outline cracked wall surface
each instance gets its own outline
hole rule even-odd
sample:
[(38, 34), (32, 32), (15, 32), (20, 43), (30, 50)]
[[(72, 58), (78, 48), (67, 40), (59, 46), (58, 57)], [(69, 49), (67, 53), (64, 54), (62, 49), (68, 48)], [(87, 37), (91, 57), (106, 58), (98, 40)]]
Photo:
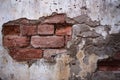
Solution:
[[(25, 17), (29, 19), (38, 19), (39, 17), (52, 15), (51, 14), (54, 12), (61, 13), (65, 13), (68, 17), (66, 18), (66, 22), (72, 24), (73, 24), (72, 29), (72, 39), (67, 44), (67, 52), (62, 54), (57, 55), (55, 58), (56, 63), (52, 63), (45, 60), (47, 59), (40, 59), (36, 61), (31, 62), (31, 66), (27, 65), (29, 63), (23, 62), (17, 62), (11, 58), (6, 49), (5, 50), (2, 44), (2, 34), (0, 34), (0, 79), (3, 80), (99, 80), (99, 76), (102, 80), (104, 79), (113, 80), (116, 76), (116, 80), (120, 77), (118, 73), (118, 77), (112, 73), (107, 74), (107, 76), (102, 76), (108, 73), (96, 72), (95, 74), (95, 72), (97, 68), (97, 61), (100, 60), (105, 59), (114, 55), (114, 53), (115, 53), (120, 50), (119, 46), (120, 46), (119, 42), (120, 42), (119, 38), (120, 36), (119, 34), (120, 30), (120, 1), (118, 0), (57, 0), (59, 1), (53, 0), (32, 0), (34, 1), (28, 0), (1, 0), (0, 3), (0, 11), (1, 9), (0, 18), (0, 30), (2, 30), (2, 25), (8, 21), (14, 20), (16, 19)], [(107, 77), (108, 75), (112, 75), (114, 77)], [(100, 74), (102, 75), (98, 76), (96, 76)]]

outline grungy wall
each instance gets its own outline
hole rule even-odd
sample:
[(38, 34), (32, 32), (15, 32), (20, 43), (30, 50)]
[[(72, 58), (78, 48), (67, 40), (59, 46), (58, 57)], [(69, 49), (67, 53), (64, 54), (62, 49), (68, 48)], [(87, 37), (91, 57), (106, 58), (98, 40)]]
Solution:
[[(29, 19), (40, 19), (38, 18), (43, 16), (47, 16), (51, 15), (54, 12), (60, 13), (64, 13), (69, 17), (77, 20), (78, 22), (79, 20), (75, 18), (77, 17), (84, 14), (88, 15), (89, 18), (94, 21), (95, 20), (99, 22), (101, 27), (96, 28), (95, 31), (100, 34), (106, 39), (106, 38), (108, 34), (119, 33), (120, 29), (120, 0), (0, 0), (0, 30), (2, 30), (2, 25), (7, 22), (16, 19), (25, 17)], [(65, 64), (70, 62), (71, 60), (71, 58), (67, 55), (64, 54), (57, 58), (56, 59), (56, 64), (54, 64), (46, 63), (44, 59), (41, 59), (35, 62), (29, 67), (26, 63), (27, 62), (17, 62), (12, 59), (9, 55), (6, 49), (3, 48), (2, 43), (2, 35), (0, 32), (0, 80), (2, 79), (3, 80), (69, 80), (70, 75), (70, 66), (66, 66)], [(96, 69), (97, 64), (97, 60), (107, 58), (108, 56), (109, 55), (97, 56), (95, 54), (91, 54), (88, 58), (90, 63), (86, 68), (83, 67), (87, 65), (85, 64), (81, 64), (81, 69), (87, 69), (78, 73), (80, 74), (76, 77), (81, 77), (81, 79), (84, 79), (85, 76), (87, 76), (87, 72), (91, 73), (95, 71)], [(79, 48), (78, 52), (76, 53), (77, 61), (81, 63), (83, 62), (82, 58), (84, 57), (84, 53), (80, 49), (85, 43), (85, 42), (84, 38), (80, 44), (79, 43)], [(109, 32), (105, 31), (104, 26), (107, 26), (105, 25), (110, 26), (110, 28)], [(78, 29), (77, 26), (81, 26), (78, 24), (74, 25), (73, 26), (73, 30)], [(91, 68), (92, 66), (92, 70), (87, 68)], [(75, 37), (77, 36), (73, 35), (75, 39)], [(68, 46), (69, 47), (71, 44), (68, 45)], [(62, 74), (65, 73), (67, 74)], [(75, 79), (70, 79), (73, 80)], [(61, 70), (62, 68), (62, 72)]]

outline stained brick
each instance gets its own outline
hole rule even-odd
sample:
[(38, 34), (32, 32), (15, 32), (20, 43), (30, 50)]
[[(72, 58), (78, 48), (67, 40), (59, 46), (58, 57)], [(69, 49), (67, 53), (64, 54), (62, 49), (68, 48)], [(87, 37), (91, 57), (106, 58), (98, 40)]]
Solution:
[(45, 23), (64, 23), (65, 21), (65, 15), (63, 14), (57, 14), (46, 18), (44, 22)]
[(24, 47), (29, 45), (29, 39), (27, 37), (17, 36), (4, 36), (3, 39), (4, 37), (3, 41), (3, 45), (6, 47)]
[(35, 25), (22, 25), (21, 28), (22, 35), (24, 35), (25, 37), (25, 35), (29, 36), (37, 34), (37, 26)]
[(7, 35), (20, 35), (20, 26), (18, 25), (4, 25), (2, 31), (4, 36)]
[(38, 59), (42, 58), (43, 53), (42, 55), (43, 51), (39, 49), (29, 48), (13, 48), (9, 50), (10, 54), (12, 57), (14, 59), (18, 61), (32, 60)]
[(32, 36), (31, 41), (31, 45), (36, 48), (40, 48), (38, 47), (43, 48), (59, 48), (64, 47), (64, 37), (62, 36), (42, 36), (44, 37), (36, 36)]
[(43, 35), (49, 35), (54, 34), (54, 25), (42, 24), (44, 25), (38, 25), (38, 34)]
[(67, 26), (59, 27), (59, 25), (56, 29), (56, 35), (71, 35), (72, 29), (72, 27), (71, 26)]

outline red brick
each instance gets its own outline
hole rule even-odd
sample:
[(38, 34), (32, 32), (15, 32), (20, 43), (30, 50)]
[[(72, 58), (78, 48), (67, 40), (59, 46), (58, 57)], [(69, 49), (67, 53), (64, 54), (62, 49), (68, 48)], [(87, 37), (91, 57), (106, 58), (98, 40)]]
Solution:
[(72, 30), (71, 32), (72, 28), (71, 26), (59, 27), (59, 25), (56, 29), (56, 35), (71, 35), (71, 34)]
[(29, 36), (37, 34), (37, 26), (35, 25), (22, 25), (21, 29), (22, 35), (25, 35)]
[(7, 35), (20, 35), (20, 26), (18, 25), (4, 25), (2, 31), (4, 36)]
[(29, 48), (14, 48), (9, 50), (10, 54), (12, 57), (14, 59), (18, 61), (22, 61), (29, 60), (39, 59), (42, 58), (42, 53), (43, 51), (39, 49)]
[(40, 36), (42, 37), (38, 36), (32, 36), (31, 40), (31, 44), (33, 47), (37, 48), (41, 47), (39, 48), (59, 48), (64, 47), (64, 37), (62, 36), (42, 36), (44, 37)]
[(29, 45), (29, 39), (27, 37), (15, 36), (4, 36), (3, 39), (4, 37), (3, 41), (3, 45), (6, 47), (24, 47)]
[(42, 24), (44, 25), (38, 25), (38, 34), (43, 35), (47, 35), (54, 34), (54, 25)]
[(113, 57), (114, 59), (119, 60), (120, 60), (120, 52), (116, 53)]
[(68, 51), (65, 49), (48, 49), (44, 50), (44, 53), (43, 58), (50, 60), (56, 56), (58, 54), (66, 53)]
[(65, 15), (63, 14), (58, 14), (56, 15), (55, 15), (48, 17), (44, 20), (44, 23), (64, 23), (65, 21)]

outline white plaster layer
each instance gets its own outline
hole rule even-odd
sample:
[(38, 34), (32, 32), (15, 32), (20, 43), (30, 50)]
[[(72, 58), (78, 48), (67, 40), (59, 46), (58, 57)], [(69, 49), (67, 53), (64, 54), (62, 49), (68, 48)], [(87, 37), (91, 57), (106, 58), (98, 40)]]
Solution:
[[(99, 22), (103, 25), (109, 25), (112, 27), (110, 33), (118, 33), (120, 30), (120, 9), (115, 7), (119, 7), (120, 1), (120, 0), (0, 0), (0, 32), (2, 28), (2, 26), (3, 24), (8, 21), (17, 19), (23, 17), (25, 17), (31, 19), (38, 19), (39, 17), (46, 16), (50, 15), (53, 12), (62, 13), (66, 13), (67, 15), (68, 16), (72, 18), (78, 16), (82, 14), (88, 14), (91, 19), (94, 20), (101, 21)], [(27, 64), (21, 63), (16, 62), (12, 60), (10, 56), (8, 55), (7, 51), (3, 49), (2, 44), (2, 34), (0, 33), (0, 78), (2, 78), (4, 80), (57, 80), (55, 76), (56, 75), (56, 71), (60, 71), (58, 70), (62, 68), (60, 67), (56, 66), (60, 64), (53, 65), (51, 65), (46, 63), (45, 64), (43, 60), (38, 61), (35, 63), (29, 68)], [(106, 36), (106, 32), (104, 35), (100, 29), (98, 33), (100, 33), (105, 36)], [(67, 65), (66, 67), (65, 65), (64, 69), (68, 68), (67, 73), (69, 73), (69, 70)], [(60, 62), (61, 66), (63, 64), (64, 67), (64, 63)], [(86, 9), (81, 8), (83, 7), (86, 7)], [(68, 77), (69, 75), (67, 74), (66, 76)], [(61, 58), (64, 60), (64, 57)], [(67, 80), (67, 78), (64, 79)]]

